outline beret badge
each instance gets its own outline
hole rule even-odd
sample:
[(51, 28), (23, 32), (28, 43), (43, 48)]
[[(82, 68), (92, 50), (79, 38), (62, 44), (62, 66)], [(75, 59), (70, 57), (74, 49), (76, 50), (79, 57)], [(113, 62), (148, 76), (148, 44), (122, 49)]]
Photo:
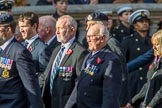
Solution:
[(6, 5), (4, 6), (8, 6), (7, 0), (6, 0), (4, 4)]
[(142, 17), (146, 16), (145, 15), (144, 11), (142, 11), (141, 14)]
[(87, 20), (92, 20), (92, 15), (88, 15), (87, 18)]

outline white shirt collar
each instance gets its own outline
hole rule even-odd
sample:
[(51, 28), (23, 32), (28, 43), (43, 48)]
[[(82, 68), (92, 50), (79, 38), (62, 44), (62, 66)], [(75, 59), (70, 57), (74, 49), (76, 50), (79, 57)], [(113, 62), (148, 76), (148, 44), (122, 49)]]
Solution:
[(93, 52), (92, 51), (92, 56), (98, 53), (100, 50), (97, 51)]
[(53, 36), (52, 37), (48, 42), (45, 43), (48, 45), (55, 39), (56, 35), (55, 35)]
[(65, 49), (69, 48), (75, 39), (75, 37), (71, 38), (67, 43), (61, 45), (65, 47)]
[(28, 40), (26, 38), (25, 42), (26, 41), (29, 43), (27, 47), (28, 48), (32, 43), (34, 41), (38, 38), (38, 34), (36, 34), (36, 35), (32, 37)]
[(2, 45), (0, 47), (1, 48), (4, 50), (14, 38), (14, 36), (13, 36)]

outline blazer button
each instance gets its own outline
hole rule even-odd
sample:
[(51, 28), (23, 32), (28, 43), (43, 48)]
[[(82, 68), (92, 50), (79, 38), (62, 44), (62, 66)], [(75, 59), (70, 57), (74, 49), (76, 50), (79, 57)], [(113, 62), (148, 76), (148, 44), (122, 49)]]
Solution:
[(140, 77), (140, 80), (143, 80), (143, 77)]
[(144, 69), (141, 67), (139, 67), (139, 70), (142, 71)]
[(140, 51), (140, 48), (137, 48), (137, 51)]
[(83, 92), (85, 93), (82, 95), (86, 96), (87, 94), (87, 92)]
[(91, 79), (91, 82), (93, 82), (93, 79)]

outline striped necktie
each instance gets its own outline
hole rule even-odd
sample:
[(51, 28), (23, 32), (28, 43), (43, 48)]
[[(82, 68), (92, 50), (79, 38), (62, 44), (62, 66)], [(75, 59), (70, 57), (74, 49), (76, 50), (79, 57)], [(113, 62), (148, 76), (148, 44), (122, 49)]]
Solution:
[(54, 79), (56, 75), (59, 68), (58, 69), (62, 55), (65, 48), (66, 47), (62, 46), (55, 59), (55, 63), (53, 64), (54, 66), (53, 70), (51, 71), (50, 82), (50, 91), (52, 95), (53, 86), (54, 80)]
[(3, 49), (1, 47), (0, 50), (0, 55), (2, 53)]

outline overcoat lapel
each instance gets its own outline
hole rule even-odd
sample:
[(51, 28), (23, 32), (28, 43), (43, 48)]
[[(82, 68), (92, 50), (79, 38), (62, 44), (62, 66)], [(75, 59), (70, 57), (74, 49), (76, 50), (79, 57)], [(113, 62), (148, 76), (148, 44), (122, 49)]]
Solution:
[[(60, 66), (64, 66), (64, 65), (68, 59), (71, 55), (72, 54), (66, 54), (65, 52), (65, 55), (60, 64)], [(73, 52), (76, 45), (76, 43), (75, 40), (69, 48), (69, 50), (70, 48)]]
[(34, 49), (35, 51), (35, 47), (38, 43), (39, 45), (39, 38), (37, 38), (37, 40), (36, 38), (28, 48), (28, 49), (31, 53)]
[(56, 48), (53, 52), (51, 57), (49, 63), (48, 62), (49, 66), (48, 64), (46, 70), (44, 74), (45, 74), (45, 80), (46, 78), (45, 82), (45, 86), (47, 84), (50, 76), (53, 63), (54, 59), (55, 61), (56, 56), (59, 51), (61, 47), (62, 46), (60, 46), (56, 47)]
[[(97, 66), (103, 62), (104, 62), (104, 58), (106, 53), (104, 53), (103, 52), (105, 52), (106, 52), (106, 51), (108, 47), (107, 46), (104, 48), (99, 52), (98, 51), (99, 54), (97, 55), (91, 63), (92, 64), (96, 65)], [(85, 57), (81, 70), (81, 72), (84, 72), (84, 68), (85, 70), (87, 60), (91, 53), (90, 53)], [(80, 82), (86, 75), (87, 74), (85, 74), (83, 74), (79, 79), (78, 86)], [(101, 63), (97, 63), (97, 58), (100, 58), (101, 59)], [(101, 53), (100, 53), (101, 51), (103, 53)]]

